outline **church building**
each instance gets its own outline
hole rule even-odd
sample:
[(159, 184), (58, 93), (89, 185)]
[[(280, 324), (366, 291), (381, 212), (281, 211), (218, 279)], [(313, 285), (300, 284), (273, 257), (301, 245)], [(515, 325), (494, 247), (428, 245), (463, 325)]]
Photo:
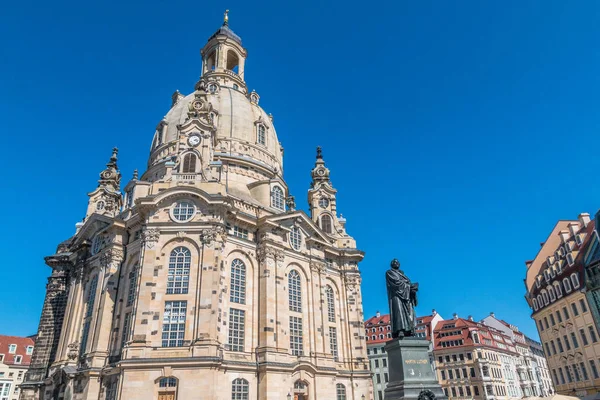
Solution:
[(209, 38), (202, 51), (202, 75), (190, 94), (173, 93), (171, 109), (155, 128), (146, 171), (121, 184), (116, 148), (89, 197), (85, 219), (76, 225), (76, 234), (58, 245), (56, 253), (44, 258), (51, 270), (30, 367), (21, 386), (21, 399), (118, 400), (177, 400), (200, 399), (233, 400), (361, 400), (373, 398), (364, 330), (359, 265), (364, 256), (346, 230), (346, 222), (337, 211), (335, 191), (320, 148), (311, 172), (312, 182), (308, 191), (309, 213), (297, 209), (283, 177), (283, 151), (270, 115), (259, 106), (259, 94), (246, 88), (246, 51), (239, 36), (230, 29), (226, 12), (224, 24)]

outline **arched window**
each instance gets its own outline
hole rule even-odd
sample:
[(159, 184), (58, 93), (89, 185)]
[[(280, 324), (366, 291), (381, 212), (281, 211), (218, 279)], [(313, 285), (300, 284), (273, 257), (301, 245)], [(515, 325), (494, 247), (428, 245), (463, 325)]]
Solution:
[(258, 124), (257, 127), (257, 143), (261, 144), (262, 145), (266, 145), (266, 129), (264, 125), (260, 124)]
[(331, 286), (327, 285), (326, 290), (327, 307), (328, 313), (328, 321), (331, 322), (335, 322), (335, 299), (334, 292)]
[(232, 71), (236, 73), (238, 73), (239, 58), (235, 52), (231, 50), (230, 49), (227, 53), (226, 58), (227, 56), (227, 62), (226, 69)]
[(302, 303), (301, 286), (301, 282), (300, 277), (297, 271), (291, 270), (288, 277), (289, 306), (290, 311), (298, 312), (302, 312)]
[(283, 190), (278, 186), (274, 186), (271, 193), (271, 205), (272, 207), (280, 210), (284, 210), (284, 197)]
[(569, 278), (564, 278), (563, 281), (563, 285), (566, 293), (570, 293), (572, 291), (571, 284), (569, 280)]
[(554, 302), (556, 300), (555, 293), (553, 289), (553, 286), (548, 286), (547, 289), (550, 299), (551, 302)]
[(533, 302), (533, 307), (534, 311), (537, 311), (538, 310), (538, 306), (536, 298), (533, 298), (532, 304)]
[(562, 296), (562, 290), (559, 282), (554, 282), (553, 284), (555, 292), (557, 298), (561, 298)]
[(379, 337), (379, 339), (384, 339), (385, 338), (384, 334), (380, 334)]
[(544, 305), (548, 305), (549, 304), (549, 300), (547, 292), (544, 290), (543, 289), (541, 293), (544, 301)]
[(92, 245), (92, 251), (91, 249), (92, 255), (93, 255), (97, 254), (101, 249), (104, 241), (103, 240), (103, 235), (99, 234), (98, 234), (93, 238)]
[(196, 171), (196, 158), (195, 154), (189, 153), (184, 156), (182, 173), (195, 173)]
[(571, 279), (572, 285), (574, 289), (578, 289), (580, 286), (579, 278), (577, 274), (578, 273), (574, 273), (570, 275)]
[(191, 263), (191, 254), (190, 250), (184, 247), (177, 247), (170, 254), (168, 275), (167, 288), (167, 294), (188, 294), (189, 278)]
[(292, 247), (296, 250), (300, 250), (302, 238), (300, 230), (298, 227), (295, 226), (291, 228), (290, 237), (290, 243)]
[(138, 271), (137, 266), (134, 266), (129, 274), (129, 284), (127, 296), (126, 307), (132, 305), (135, 297), (136, 286), (137, 280), (137, 273)]
[(231, 270), (230, 293), (230, 301), (236, 303), (245, 304), (245, 296), (246, 274), (246, 268), (244, 262), (239, 259), (234, 259), (231, 264)]
[(537, 298), (539, 306), (539, 308), (542, 308), (543, 306), (543, 300), (541, 295), (538, 295)]
[(339, 383), (337, 384), (336, 385), (336, 400), (346, 400), (346, 389), (344, 385), (340, 383)]
[(249, 400), (249, 384), (247, 380), (240, 378), (238, 378), (232, 381), (232, 393), (231, 400)]
[(326, 214), (321, 217), (321, 228), (323, 231), (324, 232), (329, 234), (332, 233), (332, 221), (331, 216), (330, 216)]
[(86, 303), (86, 313), (85, 313), (80, 346), (80, 357), (84, 354), (86, 350), (94, 306), (96, 293), (97, 289), (98, 279), (98, 275), (95, 275), (90, 282), (88, 288)]
[(569, 266), (572, 266), (574, 263), (574, 259), (572, 253), (568, 253), (566, 256), (566, 259)]
[(372, 340), (376, 340), (376, 335), (372, 335)]

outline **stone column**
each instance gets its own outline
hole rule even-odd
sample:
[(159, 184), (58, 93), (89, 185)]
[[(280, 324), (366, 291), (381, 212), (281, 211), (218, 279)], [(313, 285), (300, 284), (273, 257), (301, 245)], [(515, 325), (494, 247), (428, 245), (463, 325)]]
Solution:
[(61, 332), (68, 294), (67, 286), (68, 270), (70, 263), (68, 256), (62, 255), (52, 255), (44, 260), (53, 270), (46, 287), (46, 293), (38, 330), (38, 335), (29, 369), (21, 386), (22, 389), (20, 399), (25, 400), (36, 400), (43, 396), (43, 381), (46, 377), (49, 368), (55, 358)]

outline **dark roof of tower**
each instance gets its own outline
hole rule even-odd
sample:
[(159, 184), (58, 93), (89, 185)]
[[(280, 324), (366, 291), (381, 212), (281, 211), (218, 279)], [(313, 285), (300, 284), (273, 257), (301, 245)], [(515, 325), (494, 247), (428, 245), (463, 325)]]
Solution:
[(242, 41), (240, 37), (231, 30), (228, 25), (226, 21), (208, 40), (209, 41), (219, 35), (224, 35), (232, 39), (238, 43), (238, 44), (242, 45)]

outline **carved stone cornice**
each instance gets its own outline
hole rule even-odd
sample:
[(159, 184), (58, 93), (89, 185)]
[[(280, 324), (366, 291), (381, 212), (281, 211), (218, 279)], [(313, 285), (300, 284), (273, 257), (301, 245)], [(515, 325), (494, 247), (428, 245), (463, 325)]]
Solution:
[(325, 271), (326, 267), (325, 263), (321, 261), (315, 260), (311, 260), (309, 264), (310, 266), (311, 271), (321, 274)]
[(200, 235), (199, 235), (201, 242), (205, 244), (206, 246), (210, 247), (216, 242), (223, 243), (226, 239), (227, 233), (224, 227), (220, 225), (216, 225), (209, 228), (202, 229)]
[(100, 257), (100, 263), (103, 268), (111, 269), (116, 269), (121, 262), (123, 261), (124, 257), (124, 251), (117, 247), (111, 247), (104, 250)]
[(149, 249), (153, 248), (155, 246), (159, 239), (160, 235), (160, 230), (157, 228), (150, 228), (144, 227), (141, 234), (142, 238), (142, 242), (145, 247)]
[(284, 251), (275, 247), (271, 247), (266, 243), (262, 243), (257, 250), (257, 257), (260, 263), (264, 262), (275, 261), (278, 265), (282, 264), (284, 259), (285, 255)]

